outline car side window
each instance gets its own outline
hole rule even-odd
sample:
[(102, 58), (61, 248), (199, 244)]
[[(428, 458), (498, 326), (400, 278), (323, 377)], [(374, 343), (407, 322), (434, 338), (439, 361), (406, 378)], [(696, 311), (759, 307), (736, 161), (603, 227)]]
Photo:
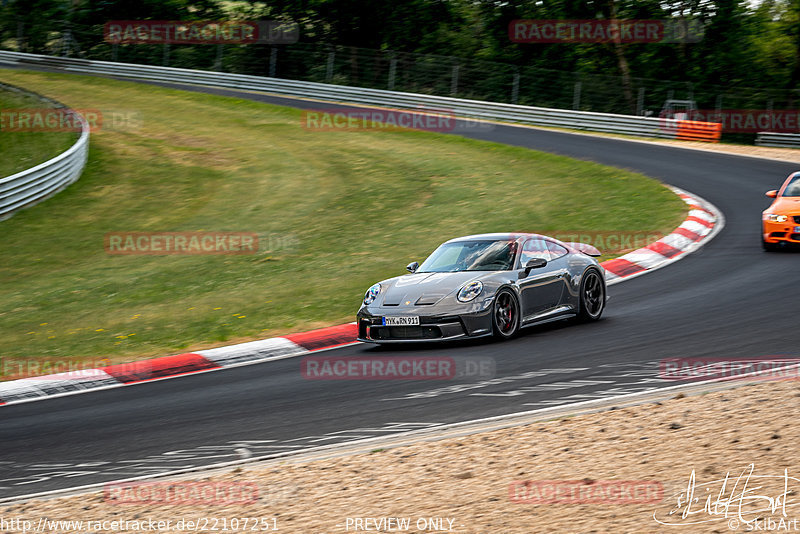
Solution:
[(797, 176), (788, 184), (782, 196), (787, 197), (800, 197), (800, 176)]
[(541, 258), (550, 261), (552, 255), (545, 240), (540, 238), (532, 238), (527, 240), (523, 246), (520, 256), (520, 266), (523, 267), (532, 259), (537, 258)]
[(564, 247), (554, 242), (548, 241), (547, 246), (551, 254), (551, 260), (554, 260), (566, 255), (569, 251)]

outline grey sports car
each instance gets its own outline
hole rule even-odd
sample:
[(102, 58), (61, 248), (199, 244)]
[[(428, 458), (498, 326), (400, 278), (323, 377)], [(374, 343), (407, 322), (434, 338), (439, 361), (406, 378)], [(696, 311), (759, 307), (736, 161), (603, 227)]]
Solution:
[(406, 267), (410, 273), (378, 282), (368, 289), (357, 315), (358, 339), (365, 342), (382, 343), (417, 341), (440, 341), (494, 335), (501, 339), (512, 338), (522, 327), (572, 317), (585, 321), (599, 320), (607, 300), (604, 270), (593, 256), (601, 255), (597, 249), (587, 244), (563, 242), (543, 235), (523, 233), (499, 233), (467, 236), (450, 240), (441, 245), (420, 265), (415, 261)]

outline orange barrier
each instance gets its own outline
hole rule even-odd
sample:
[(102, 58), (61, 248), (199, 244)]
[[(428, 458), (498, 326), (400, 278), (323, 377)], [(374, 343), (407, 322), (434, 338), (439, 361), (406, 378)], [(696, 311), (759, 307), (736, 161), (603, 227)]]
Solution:
[(721, 137), (722, 123), (701, 122), (696, 121), (681, 120), (677, 121), (678, 126), (676, 138), (682, 140), (704, 141), (717, 143)]

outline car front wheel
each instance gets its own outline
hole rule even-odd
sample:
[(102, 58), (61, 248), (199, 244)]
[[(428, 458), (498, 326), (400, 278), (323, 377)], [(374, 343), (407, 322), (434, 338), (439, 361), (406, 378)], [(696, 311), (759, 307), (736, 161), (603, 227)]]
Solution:
[(597, 321), (601, 316), (605, 307), (606, 297), (606, 288), (601, 276), (595, 269), (590, 269), (585, 273), (581, 282), (580, 291), (580, 307), (578, 319), (582, 321)]
[(493, 331), (495, 336), (501, 339), (509, 339), (516, 335), (519, 329), (520, 323), (520, 310), (518, 302), (515, 295), (509, 290), (503, 289), (497, 293), (493, 307)]
[(763, 249), (768, 252), (775, 251), (779, 249), (779, 245), (776, 243), (770, 243), (762, 239), (761, 243)]

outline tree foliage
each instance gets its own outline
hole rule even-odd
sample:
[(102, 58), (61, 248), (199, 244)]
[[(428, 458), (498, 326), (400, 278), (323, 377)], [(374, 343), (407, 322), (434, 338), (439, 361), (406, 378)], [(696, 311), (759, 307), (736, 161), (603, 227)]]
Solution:
[[(69, 29), (78, 54), (94, 58), (110, 53), (102, 42), (102, 25), (109, 20), (209, 20), (227, 18), (292, 20), (301, 24), (301, 43), (281, 57), (294, 57), (297, 64), (283, 70), (324, 72), (325, 53), (316, 51), (314, 68), (300, 62), (300, 50), (331, 50), (335, 48), (369, 49), (404, 54), (422, 54), (451, 57), (453, 62), (485, 61), (503, 85), (502, 90), (509, 94), (513, 76), (525, 68), (574, 73), (574, 81), (580, 81), (582, 76), (615, 77), (616, 91), (624, 96), (624, 105), (633, 109), (640, 78), (680, 81), (691, 95), (729, 93), (740, 87), (762, 88), (791, 101), (800, 86), (800, 0), (519, 0), (395, 0), (388, 2), (369, 0), (279, 0), (268, 2), (248, 0), (0, 0), (0, 46), (32, 52), (54, 53), (54, 43)], [(703, 22), (705, 37), (698, 43), (620, 43), (518, 44), (508, 38), (508, 24), (515, 19), (691, 19)], [(226, 58), (231, 68), (265, 69), (270, 51), (253, 49), (233, 51)], [(179, 60), (214, 60), (214, 53), (180, 51), (167, 58), (173, 63)], [(388, 70), (389, 59), (375, 57), (374, 85), (389, 83), (378, 69)], [(162, 50), (143, 52), (141, 48), (130, 56), (167, 62)], [(359, 72), (364, 73), (364, 59), (359, 59)]]

